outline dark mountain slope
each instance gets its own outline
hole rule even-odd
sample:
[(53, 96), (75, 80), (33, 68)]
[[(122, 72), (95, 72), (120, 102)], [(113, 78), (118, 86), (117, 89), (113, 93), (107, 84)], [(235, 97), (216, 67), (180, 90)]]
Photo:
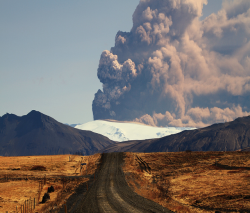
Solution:
[(92, 154), (110, 145), (115, 143), (106, 137), (89, 131), (79, 130), (64, 124), (58, 122), (54, 119), (37, 111), (34, 110), (26, 115), (21, 117), (11, 114), (6, 114), (0, 118), (0, 155), (16, 156), (25, 155), (41, 155), (60, 154), (80, 152), (84, 154)]
[(179, 147), (181, 151), (187, 150), (202, 151), (233, 151), (245, 148), (250, 146), (250, 116), (247, 117), (239, 118), (234, 121), (220, 124), (215, 124), (211, 126), (205, 128), (189, 131), (185, 131), (175, 135), (173, 135), (159, 139), (151, 143), (151, 144), (145, 151), (149, 150), (153, 152), (160, 149), (164, 150), (179, 151)]
[(142, 141), (132, 141), (115, 144), (108, 147), (102, 151), (109, 152), (122, 151), (145, 152), (163, 152), (170, 151), (170, 152), (190, 150), (195, 151), (234, 151), (248, 147), (250, 147), (250, 116), (246, 117), (238, 118), (231, 122), (223, 123), (219, 124), (215, 124), (208, 127), (194, 130), (184, 131), (180, 133), (164, 137), (159, 139), (155, 139)]

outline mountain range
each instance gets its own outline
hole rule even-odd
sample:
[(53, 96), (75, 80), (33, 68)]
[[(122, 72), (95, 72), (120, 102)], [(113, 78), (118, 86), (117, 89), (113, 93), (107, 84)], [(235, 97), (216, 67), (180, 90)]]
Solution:
[[(250, 116), (239, 118), (231, 122), (216, 124), (201, 129), (185, 130), (181, 132), (159, 138), (141, 140), (132, 140), (118, 143), (100, 134), (95, 133), (91, 131), (82, 130), (63, 124), (48, 116), (34, 110), (23, 116), (17, 116), (13, 114), (6, 114), (0, 117), (0, 155), (5, 156), (49, 155), (62, 154), (73, 154), (77, 152), (86, 155), (93, 154), (99, 152), (171, 152), (191, 150), (192, 151), (231, 151), (242, 150), (249, 151), (250, 143)], [(124, 138), (130, 138), (137, 137), (140, 139), (144, 134), (144, 137), (154, 137), (151, 135), (159, 130), (153, 132), (152, 128), (144, 125), (133, 126), (134, 124), (125, 124), (120, 124), (113, 122), (111, 127), (116, 129), (115, 133), (124, 133)], [(104, 130), (111, 135), (110, 128), (106, 121), (95, 121), (84, 127), (91, 129), (96, 125), (96, 128)]]
[(173, 152), (190, 150), (191, 151), (226, 151), (247, 150), (250, 145), (250, 116), (238, 118), (231, 122), (216, 124), (211, 125), (211, 126), (199, 129), (183, 131), (179, 133), (157, 139), (152, 139), (140, 141), (141, 140), (136, 140), (124, 142), (113, 144), (101, 151), (104, 152)]
[(50, 117), (37, 111), (34, 110), (26, 115), (20, 117), (13, 114), (6, 114), (0, 117), (0, 155), (7, 156), (45, 155), (66, 154), (79, 152), (85, 155), (93, 154), (110, 145), (115, 143), (106, 137), (99, 134), (88, 131), (80, 130), (61, 123)]

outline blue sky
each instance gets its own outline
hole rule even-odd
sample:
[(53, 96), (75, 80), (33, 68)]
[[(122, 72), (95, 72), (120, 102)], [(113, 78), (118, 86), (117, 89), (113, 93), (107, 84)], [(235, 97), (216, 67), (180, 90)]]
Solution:
[[(123, 1), (117, 0), (93, 1), (79, 1), (45, 0), (41, 1), (27, 0), (0, 0), (0, 79), (0, 117), (8, 112), (21, 116), (34, 109), (50, 116), (63, 123), (84, 123), (93, 120), (92, 109), (92, 102), (95, 94), (102, 86), (97, 77), (97, 70), (100, 57), (103, 50), (108, 50), (114, 45), (116, 32), (120, 31), (129, 31), (132, 27), (132, 15), (139, 1), (131, 0)], [(221, 8), (222, 0), (208, 0), (208, 5), (204, 7), (203, 18), (217, 11)]]

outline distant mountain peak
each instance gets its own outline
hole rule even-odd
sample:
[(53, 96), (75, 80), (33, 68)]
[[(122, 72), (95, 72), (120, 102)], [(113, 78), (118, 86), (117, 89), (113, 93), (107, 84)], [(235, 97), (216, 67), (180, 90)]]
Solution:
[(0, 115), (0, 120), (4, 120), (7, 119), (8, 121), (12, 121), (17, 119), (19, 117), (17, 115), (13, 114), (5, 113), (7, 114), (5, 114), (1, 117)]
[(27, 114), (33, 113), (37, 113), (42, 114), (42, 113), (36, 110), (32, 110)]
[(7, 113), (2, 116), (2, 117), (0, 115), (0, 119), (1, 118), (17, 118), (15, 119), (28, 116), (29, 117), (37, 116), (42, 115), (47, 116), (38, 111), (34, 110), (31, 111), (26, 115), (21, 116), (17, 116), (17, 115), (11, 113)]
[(30, 117), (36, 117), (39, 118), (37, 117), (41, 118), (41, 116), (50, 117), (38, 111), (34, 110), (33, 110), (31, 111), (26, 115), (22, 116), (23, 117), (27, 117), (25, 116)]
[(92, 154), (116, 142), (114, 142), (103, 136), (89, 131), (79, 130), (63, 124), (48, 116), (36, 110), (33, 110), (26, 115), (18, 116), (11, 114), (6, 114), (2, 117), (0, 117), (0, 155), (31, 155), (62, 154), (80, 152), (84, 154)]

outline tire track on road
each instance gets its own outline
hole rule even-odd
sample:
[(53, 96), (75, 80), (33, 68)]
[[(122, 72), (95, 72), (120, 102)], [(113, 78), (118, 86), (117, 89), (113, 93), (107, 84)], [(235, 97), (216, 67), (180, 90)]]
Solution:
[(76, 207), (74, 213), (93, 213), (97, 212), (104, 213), (109, 212), (130, 213), (128, 212), (137, 213), (159, 213), (163, 212), (170, 213), (173, 212), (152, 201), (142, 197), (135, 193), (128, 185), (121, 167), (124, 161), (123, 162), (124, 153), (103, 153), (102, 156), (102, 162), (100, 170), (98, 173), (98, 177), (93, 184), (82, 200), (80, 204)]

